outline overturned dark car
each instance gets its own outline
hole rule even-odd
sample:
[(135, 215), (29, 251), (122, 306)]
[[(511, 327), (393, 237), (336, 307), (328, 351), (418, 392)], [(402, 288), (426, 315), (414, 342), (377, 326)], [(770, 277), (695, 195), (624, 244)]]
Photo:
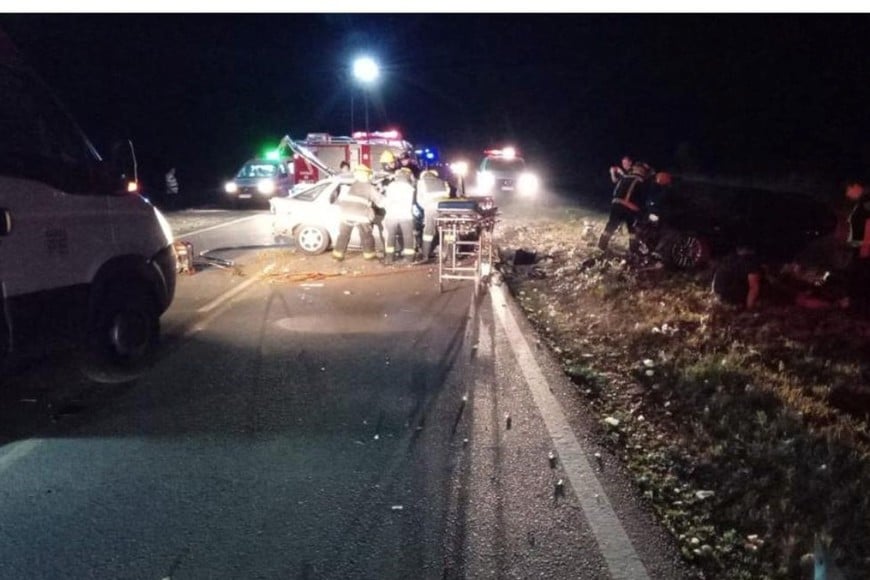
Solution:
[(659, 255), (667, 265), (680, 269), (690, 269), (704, 266), (710, 259), (733, 252), (738, 244), (750, 246), (764, 260), (773, 263), (784, 263), (792, 260), (811, 244), (832, 234), (836, 226), (836, 217), (832, 210), (823, 203), (802, 193), (776, 191), (675, 180), (671, 185), (660, 190), (650, 209), (651, 217), (640, 225), (640, 236), (645, 245)]

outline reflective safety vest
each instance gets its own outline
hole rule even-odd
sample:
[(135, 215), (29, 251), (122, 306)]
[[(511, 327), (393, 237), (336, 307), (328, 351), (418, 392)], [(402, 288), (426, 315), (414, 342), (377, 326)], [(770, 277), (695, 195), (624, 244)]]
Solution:
[(647, 194), (647, 189), (646, 181), (654, 175), (655, 171), (648, 165), (644, 163), (634, 163), (629, 171), (620, 175), (613, 190), (613, 198), (612, 202), (620, 204), (633, 211), (638, 211), (645, 206)]

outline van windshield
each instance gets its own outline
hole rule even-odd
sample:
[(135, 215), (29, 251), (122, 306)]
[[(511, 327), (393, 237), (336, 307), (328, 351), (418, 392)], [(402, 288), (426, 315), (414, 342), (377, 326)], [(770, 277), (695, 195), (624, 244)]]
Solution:
[(486, 160), (485, 165), (486, 170), (500, 172), (521, 172), (524, 168), (524, 161), (521, 159), (497, 159), (491, 158)]
[(237, 177), (242, 178), (264, 178), (277, 176), (277, 165), (266, 163), (251, 163), (245, 165), (238, 173)]

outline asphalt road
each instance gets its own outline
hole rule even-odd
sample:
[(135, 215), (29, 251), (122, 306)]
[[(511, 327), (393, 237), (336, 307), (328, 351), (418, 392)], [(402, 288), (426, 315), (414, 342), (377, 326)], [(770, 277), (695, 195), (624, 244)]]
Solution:
[(163, 320), (163, 342), (154, 365), (137, 377), (104, 377), (78, 371), (74, 361), (60, 356), (8, 380), (0, 403), (0, 578), (194, 579), (201, 578), (684, 578), (669, 539), (641, 506), (617, 461), (596, 444), (594, 422), (500, 285), (475, 293), (472, 282), (455, 282), (439, 293), (436, 271), (426, 266), (384, 268), (353, 254), (345, 264), (257, 247), (271, 242), (267, 214), (226, 215), (227, 226), (208, 225), (186, 235), (197, 251), (217, 247), (246, 247), (221, 253), (233, 266), (202, 265), (198, 274), (180, 277), (176, 301)]

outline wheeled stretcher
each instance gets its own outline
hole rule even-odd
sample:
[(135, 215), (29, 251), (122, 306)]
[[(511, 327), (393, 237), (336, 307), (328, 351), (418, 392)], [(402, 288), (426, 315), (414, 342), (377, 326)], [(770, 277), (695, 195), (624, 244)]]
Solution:
[(439, 239), (439, 288), (442, 292), (447, 280), (474, 280), (476, 290), (488, 282), (492, 271), (493, 259), (493, 234), (498, 212), (490, 198), (466, 198), (441, 201), (438, 205), (437, 223)]

